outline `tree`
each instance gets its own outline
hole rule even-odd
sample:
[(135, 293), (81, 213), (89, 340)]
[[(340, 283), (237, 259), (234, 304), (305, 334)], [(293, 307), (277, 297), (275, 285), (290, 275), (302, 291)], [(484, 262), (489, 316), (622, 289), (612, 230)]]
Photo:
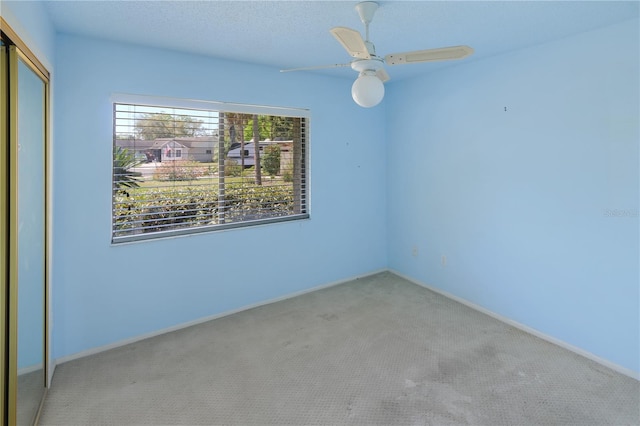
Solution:
[(231, 144), (232, 145), (236, 142), (236, 138), (240, 135), (240, 143), (241, 169), (244, 170), (245, 162), (245, 154), (244, 143), (247, 138), (245, 138), (245, 127), (248, 120), (251, 116), (247, 114), (238, 113), (234, 113), (226, 112), (225, 115), (226, 121), (229, 126), (229, 133)]
[[(259, 115), (258, 117), (260, 140), (270, 139), (273, 140), (277, 139), (286, 140), (291, 140), (292, 121), (289, 117), (266, 115)], [(245, 139), (250, 140), (253, 136), (253, 129), (246, 128), (245, 133)]]
[(263, 166), (265, 170), (272, 178), (280, 172), (280, 164), (281, 150), (279, 145), (276, 144), (265, 147), (264, 151)]
[(144, 114), (142, 119), (136, 121), (135, 126), (135, 132), (137, 137), (145, 140), (152, 140), (160, 138), (189, 137), (206, 136), (206, 129), (203, 128), (203, 121), (187, 116), (173, 115), (165, 113), (151, 113)]
[(253, 129), (254, 151), (255, 173), (255, 185), (262, 185), (261, 173), (260, 154), (260, 143), (259, 124), (258, 115), (254, 114), (252, 118), (253, 124)]

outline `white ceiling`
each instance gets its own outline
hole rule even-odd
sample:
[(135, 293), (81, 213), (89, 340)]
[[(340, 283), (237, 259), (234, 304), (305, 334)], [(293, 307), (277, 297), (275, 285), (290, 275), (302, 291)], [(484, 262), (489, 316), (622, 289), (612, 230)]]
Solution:
[[(363, 32), (363, 27), (354, 8), (356, 1), (100, 1), (87, 0), (83, 1), (47, 1), (46, 5), (57, 32), (67, 33), (201, 54), (282, 68), (287, 68), (350, 62), (350, 58), (328, 31), (333, 26), (347, 26)], [(476, 53), (464, 61), (471, 61), (545, 42), (622, 21), (639, 17), (639, 2), (585, 1), (381, 1), (369, 34), (380, 56), (392, 53), (464, 44), (472, 46)], [(435, 70), (456, 62), (417, 64), (386, 67), (394, 81)], [(355, 73), (349, 69), (333, 69), (320, 72), (352, 78)]]

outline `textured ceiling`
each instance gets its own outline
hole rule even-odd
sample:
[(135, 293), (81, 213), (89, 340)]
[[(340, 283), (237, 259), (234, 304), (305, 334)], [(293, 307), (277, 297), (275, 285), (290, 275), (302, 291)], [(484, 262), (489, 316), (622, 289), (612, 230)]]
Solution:
[[(47, 1), (46, 5), (57, 32), (74, 34), (194, 53), (284, 68), (299, 67), (347, 62), (351, 59), (327, 31), (334, 26), (347, 26), (363, 32), (363, 27), (354, 9), (355, 1), (209, 1)], [(460, 1), (382, 1), (369, 31), (379, 55), (407, 51), (463, 44), (472, 46), (476, 53), (465, 61), (472, 61), (579, 33), (639, 16), (639, 2), (551, 1), (508, 2)], [(445, 67), (450, 63), (415, 64), (386, 67), (393, 81)], [(333, 69), (321, 72), (340, 76), (353, 77), (351, 69)]]

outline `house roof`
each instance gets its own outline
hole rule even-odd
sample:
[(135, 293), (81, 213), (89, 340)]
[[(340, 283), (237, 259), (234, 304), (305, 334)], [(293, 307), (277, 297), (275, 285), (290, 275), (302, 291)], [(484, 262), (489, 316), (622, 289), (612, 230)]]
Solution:
[(160, 138), (152, 140), (134, 139), (124, 139), (116, 141), (116, 145), (124, 148), (133, 149), (137, 151), (142, 151), (152, 149), (161, 149), (168, 143), (172, 141), (188, 148), (199, 147), (207, 147), (212, 146), (218, 142), (218, 138), (214, 136), (209, 136), (205, 137), (190, 137), (168, 138)]
[(218, 136), (207, 136), (205, 137), (183, 137), (173, 138), (173, 140), (189, 148), (197, 147), (212, 146), (218, 142)]

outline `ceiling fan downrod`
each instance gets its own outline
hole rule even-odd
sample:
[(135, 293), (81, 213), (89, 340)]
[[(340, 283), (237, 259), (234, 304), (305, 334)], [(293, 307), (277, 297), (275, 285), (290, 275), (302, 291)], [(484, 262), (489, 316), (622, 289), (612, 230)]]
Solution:
[(379, 6), (377, 2), (369, 1), (365, 1), (357, 4), (355, 8), (362, 22), (365, 26), (365, 41), (369, 43), (369, 25), (372, 21), (376, 11)]

